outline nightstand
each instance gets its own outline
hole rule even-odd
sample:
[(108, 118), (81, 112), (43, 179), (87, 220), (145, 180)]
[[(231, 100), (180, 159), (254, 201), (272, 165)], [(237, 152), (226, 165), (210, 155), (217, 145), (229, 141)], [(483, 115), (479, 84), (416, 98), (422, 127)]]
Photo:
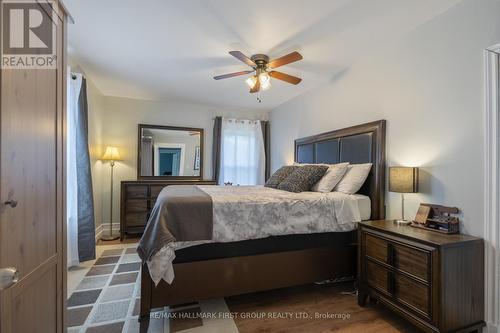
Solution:
[(390, 220), (388, 221), (367, 221), (359, 223), (358, 236), (358, 280), (359, 284), (358, 301), (359, 306), (365, 306), (367, 297), (378, 301), (427, 332), (464, 332), (481, 331), (485, 325), (484, 318), (484, 245), (482, 239), (460, 234), (447, 235), (397, 224)]

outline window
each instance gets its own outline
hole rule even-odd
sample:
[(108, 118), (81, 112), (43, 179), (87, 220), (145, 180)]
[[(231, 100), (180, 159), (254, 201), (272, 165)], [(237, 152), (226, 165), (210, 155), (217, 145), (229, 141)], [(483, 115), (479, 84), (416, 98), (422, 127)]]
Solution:
[(229, 182), (235, 185), (260, 185), (264, 183), (265, 173), (265, 158), (263, 134), (260, 121), (239, 120), (231, 119), (223, 119), (221, 133), (221, 153), (220, 184)]

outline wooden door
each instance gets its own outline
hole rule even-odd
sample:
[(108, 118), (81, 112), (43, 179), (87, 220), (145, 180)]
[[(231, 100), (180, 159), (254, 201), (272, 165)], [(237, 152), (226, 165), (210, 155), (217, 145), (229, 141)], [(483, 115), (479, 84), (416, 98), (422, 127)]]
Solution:
[(0, 268), (15, 267), (19, 274), (19, 281), (0, 291), (0, 333), (62, 333), (64, 329), (64, 317), (66, 297), (66, 268), (65, 239), (64, 164), (64, 137), (66, 89), (65, 51), (65, 12), (54, 2), (53, 25), (56, 30), (56, 41), (57, 69), (1, 69), (0, 134)]

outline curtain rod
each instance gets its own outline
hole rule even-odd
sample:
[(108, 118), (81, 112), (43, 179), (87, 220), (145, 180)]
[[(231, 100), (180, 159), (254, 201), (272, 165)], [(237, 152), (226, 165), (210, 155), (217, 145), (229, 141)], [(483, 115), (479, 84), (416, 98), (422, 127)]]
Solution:
[[(224, 117), (220, 117), (222, 118), (231, 119), (241, 121), (267, 121), (269, 120), (256, 119), (258, 120), (247, 119), (231, 118), (233, 117), (228, 118)], [(213, 120), (217, 119), (215, 118), (217, 117), (213, 118), (211, 119)]]
[(81, 73), (75, 72), (71, 72), (71, 77), (74, 81), (77, 77), (75, 76), (78, 74), (83, 76), (81, 77), (86, 79), (85, 75), (84, 75)]

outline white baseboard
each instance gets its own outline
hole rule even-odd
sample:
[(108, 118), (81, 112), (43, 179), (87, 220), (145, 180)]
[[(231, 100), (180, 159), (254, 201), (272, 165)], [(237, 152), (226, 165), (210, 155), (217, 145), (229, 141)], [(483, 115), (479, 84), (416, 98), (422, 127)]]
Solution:
[(487, 323), (487, 325), (483, 332), (488, 333), (500, 333), (500, 327), (490, 322), (491, 323)]
[[(101, 223), (101, 224), (97, 226), (95, 232), (96, 242), (101, 238), (103, 234), (108, 233), (109, 233), (109, 223)], [(120, 223), (113, 223), (112, 225), (114, 233), (120, 230)]]
[(97, 242), (101, 237), (103, 232), (103, 228), (102, 224), (99, 224), (95, 229), (95, 238), (96, 244)]

